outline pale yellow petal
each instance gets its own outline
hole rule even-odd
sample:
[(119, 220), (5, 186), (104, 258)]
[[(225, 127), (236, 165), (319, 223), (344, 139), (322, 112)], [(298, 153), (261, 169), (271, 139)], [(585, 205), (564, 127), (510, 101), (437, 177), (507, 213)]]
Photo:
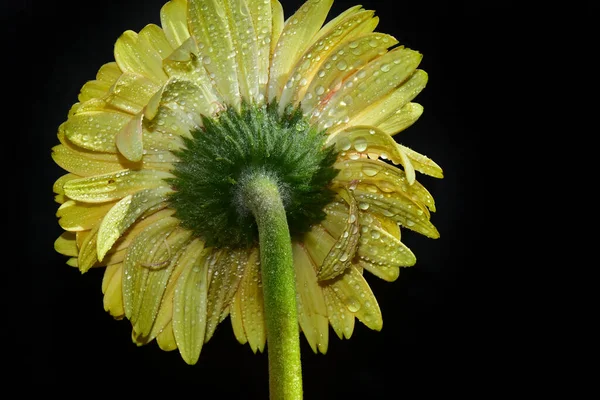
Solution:
[[(302, 107), (305, 114), (312, 115), (316, 118), (321, 115), (319, 110), (325, 105), (332, 96), (342, 88), (342, 83), (351, 75), (377, 57), (386, 53), (388, 48), (399, 42), (391, 36), (380, 33), (370, 33), (344, 43), (340, 45), (336, 52), (329, 55), (322, 63), (316, 74), (308, 86), (303, 97), (299, 99), (302, 103)], [(350, 86), (355, 84), (352, 80), (344, 83)], [(357, 77), (365, 77), (367, 73), (359, 73)]]
[(96, 80), (87, 82), (82, 88), (78, 97), (79, 102), (85, 102), (91, 99), (104, 97), (108, 92), (111, 87), (118, 79), (122, 72), (119, 68), (116, 62), (111, 62), (102, 66), (99, 70), (96, 76)]
[(322, 27), (313, 39), (314, 43), (318, 41), (325, 36), (329, 34), (339, 25), (341, 21), (360, 12), (364, 10), (361, 5), (353, 6), (339, 14), (324, 25)]
[(280, 96), (280, 110), (282, 110), (290, 103), (296, 104), (305, 97), (306, 90), (320, 68), (330, 55), (335, 59), (336, 68), (343, 65), (340, 63), (345, 52), (343, 44), (346, 41), (355, 38), (357, 34), (363, 33), (365, 26), (370, 26), (374, 28), (372, 22), (373, 11), (361, 11), (363, 12), (354, 13), (342, 20), (329, 32), (320, 39), (315, 42), (300, 58), (297, 63), (293, 68)]
[(164, 30), (165, 35), (170, 44), (174, 49), (178, 47), (190, 37), (187, 21), (187, 0), (171, 0), (164, 5), (161, 9), (160, 15), (161, 25)]
[(99, 203), (117, 200), (139, 191), (146, 189), (151, 189), (161, 187), (167, 185), (164, 179), (173, 178), (172, 174), (160, 171), (144, 170), (136, 171), (128, 170), (124, 170), (119, 172), (71, 180), (64, 184), (65, 195), (74, 200), (91, 203)]
[(322, 290), (317, 281), (317, 277), (315, 268), (308, 254), (301, 244), (297, 243), (293, 243), (292, 248), (296, 278), (296, 295), (299, 324), (309, 344), (314, 352), (326, 353), (328, 346), (328, 327), (327, 310)]
[(284, 18), (284, 13), (283, 8), (281, 4), (278, 0), (271, 0), (272, 25), (270, 45), (270, 59), (272, 59), (274, 53), (285, 23)]
[(161, 87), (148, 78), (142, 75), (128, 72), (122, 74), (112, 87), (110, 91), (105, 98), (105, 101), (111, 106), (132, 115), (138, 114), (153, 96)]
[(115, 60), (122, 71), (143, 75), (159, 85), (166, 81), (167, 77), (162, 67), (162, 59), (159, 53), (145, 40), (140, 40), (138, 34), (131, 30), (127, 30), (120, 36), (115, 44), (114, 52)]
[(318, 122), (319, 129), (326, 129), (331, 128), (330, 132), (341, 130), (347, 126), (351, 117), (383, 98), (393, 91), (411, 76), (421, 61), (422, 55), (415, 51), (403, 48), (397, 48), (373, 60), (368, 64), (345, 79), (339, 89), (326, 101), (322, 101), (318, 109), (313, 112), (313, 121)]
[(335, 293), (332, 287), (325, 285), (322, 288), (327, 310), (328, 319), (334, 331), (340, 339), (344, 338), (349, 339), (352, 335), (355, 323), (355, 318), (353, 313), (349, 311), (345, 305)]
[(248, 340), (245, 333), (242, 319), (241, 308), (241, 290), (238, 290), (232, 301), (229, 309), (229, 313), (233, 332), (236, 339), (241, 344), (247, 344)]
[(59, 219), (59, 225), (64, 229), (68, 231), (76, 231), (89, 230), (96, 225), (100, 223), (106, 214), (115, 203), (97, 204), (82, 203), (71, 200), (61, 205), (57, 211), (56, 215)]
[(97, 246), (98, 257), (101, 262), (106, 254), (114, 244), (129, 227), (149, 209), (162, 202), (166, 201), (172, 189), (165, 187), (154, 189), (147, 189), (125, 197), (105, 211), (105, 215), (98, 230)]
[(71, 232), (64, 232), (55, 240), (54, 245), (54, 249), (59, 253), (67, 256), (74, 257), (78, 257), (78, 250), (76, 242), (75, 235)]
[(188, 24), (191, 34), (196, 38), (205, 67), (210, 74), (214, 74), (215, 85), (227, 104), (237, 109), (241, 105), (240, 90), (238, 79), (239, 69), (235, 57), (230, 56), (235, 52), (231, 30), (226, 13), (226, 9), (222, 0), (188, 0)]
[(117, 252), (128, 248), (136, 237), (149, 226), (160, 220), (170, 217), (176, 212), (172, 209), (166, 208), (151, 213), (146, 216), (146, 215), (140, 220), (136, 221), (121, 237), (114, 245), (111, 251)]
[(399, 147), (408, 157), (416, 170), (424, 174), (434, 177), (439, 178), (443, 178), (443, 172), (440, 166), (433, 161), (427, 157), (403, 145), (399, 145)]
[(180, 276), (186, 270), (204, 262), (203, 254), (204, 248), (204, 243), (198, 239), (194, 239), (181, 249), (176, 259), (176, 264), (167, 284), (156, 320), (151, 332), (150, 337), (161, 336), (159, 334), (164, 327), (169, 324), (173, 317), (173, 301), (176, 287)]
[(309, 232), (307, 232), (303, 238), (303, 243), (314, 264), (318, 266), (322, 265), (330, 251), (336, 243), (336, 239), (329, 234), (323, 226), (315, 224)]
[(174, 48), (169, 42), (166, 36), (164, 31), (158, 26), (153, 24), (149, 24), (142, 29), (139, 33), (139, 39), (145, 41), (164, 59), (169, 56), (172, 52)]
[(115, 140), (115, 144), (120, 154), (124, 156), (128, 160), (134, 162), (138, 162), (143, 158), (143, 113), (140, 113), (127, 123), (116, 136)]
[(428, 78), (428, 74), (421, 70), (416, 70), (403, 84), (387, 96), (372, 104), (368, 107), (351, 116), (348, 125), (368, 125), (377, 126), (388, 119), (412, 100), (425, 88)]
[(407, 180), (409, 184), (413, 184), (415, 180), (415, 174), (413, 166), (405, 152), (404, 153), (393, 138), (377, 128), (368, 126), (353, 126), (332, 136), (327, 140), (335, 141), (336, 148), (340, 151), (342, 157), (347, 157), (353, 160), (359, 159), (361, 155), (367, 155), (372, 158), (377, 158), (388, 159), (395, 164), (401, 164), (404, 168)]
[(115, 145), (115, 137), (132, 118), (130, 114), (117, 111), (86, 111), (79, 108), (76, 113), (67, 120), (64, 125), (64, 131), (66, 138), (78, 146), (90, 150), (104, 152), (116, 153), (117, 149)]
[(103, 275), (102, 286), (102, 293), (105, 294), (107, 289), (110, 282), (117, 272), (121, 273), (122, 269), (122, 265), (117, 263), (118, 264), (111, 265), (106, 267)]
[(172, 325), (172, 322), (169, 322), (157, 336), (156, 338), (160, 349), (164, 351), (172, 351), (177, 349), (177, 345)]
[(398, 223), (407, 228), (431, 238), (439, 238), (439, 233), (430, 221), (428, 216), (421, 207), (416, 206), (415, 201), (400, 193), (392, 192), (383, 192), (373, 185), (357, 184), (353, 192), (354, 196), (359, 203), (365, 203), (368, 207), (369, 211), (380, 214)]
[(367, 283), (362, 275), (355, 266), (350, 266), (345, 273), (331, 283), (330, 286), (335, 294), (350, 312), (354, 313), (357, 318), (369, 328), (375, 330), (381, 330), (383, 321), (380, 309), (376, 299)]
[(79, 248), (78, 261), (78, 267), (81, 272), (84, 273), (94, 266), (98, 261), (96, 249), (96, 245), (97, 235), (99, 225), (95, 225), (90, 231), (81, 231), (86, 233), (86, 234)]
[(266, 341), (266, 326), (264, 310), (264, 304), (260, 266), (259, 252), (256, 248), (248, 258), (247, 264), (244, 275), (240, 284), (239, 292), (241, 317), (243, 324), (245, 335), (251, 348), (254, 353), (258, 351), (263, 352)]
[(423, 113), (423, 106), (417, 103), (410, 102), (381, 122), (382, 123), (376, 125), (376, 127), (392, 136), (406, 129), (416, 122)]
[(259, 93), (265, 94), (269, 76), (270, 55), (270, 51), (272, 35), (272, 10), (270, 0), (246, 0), (246, 1), (252, 20), (257, 48), (257, 76), (259, 89)]
[(175, 338), (182, 357), (186, 363), (191, 365), (196, 363), (199, 357), (205, 338), (205, 334), (207, 319), (207, 315), (208, 299), (207, 295), (208, 289), (208, 259), (207, 262), (197, 263), (194, 265), (188, 265), (179, 278), (174, 294), (173, 307), (173, 329)]
[(125, 315), (123, 306), (122, 285), (122, 264), (115, 264), (114, 267), (115, 270), (107, 284), (103, 299), (104, 309), (112, 316), (116, 319), (121, 319)]
[(301, 56), (312, 43), (312, 39), (319, 30), (324, 22), (334, 0), (308, 0), (301, 6), (299, 10), (286, 21), (282, 33), (275, 47), (271, 63), (270, 76), (268, 87), (268, 100), (270, 101), (275, 98), (279, 97), (293, 67)]
[(228, 314), (228, 308), (235, 294), (238, 289), (241, 278), (243, 276), (249, 254), (247, 250), (237, 250), (223, 249), (218, 251), (213, 255), (209, 266), (208, 277), (210, 284), (208, 291), (207, 323), (205, 337), (205, 343), (211, 338), (217, 326)]

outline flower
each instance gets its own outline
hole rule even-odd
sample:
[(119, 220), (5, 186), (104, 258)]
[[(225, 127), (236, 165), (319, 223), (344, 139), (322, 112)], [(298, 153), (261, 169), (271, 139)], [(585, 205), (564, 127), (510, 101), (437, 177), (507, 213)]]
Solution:
[(150, 24), (137, 33), (128, 30), (115, 42), (115, 61), (101, 67), (95, 80), (86, 83), (58, 133), (60, 144), (53, 148), (53, 160), (68, 172), (54, 184), (60, 226), (66, 231), (55, 242), (56, 251), (71, 257), (67, 263), (85, 272), (94, 267), (106, 267), (102, 284), (105, 308), (114, 318), (127, 318), (132, 322), (134, 342), (141, 345), (156, 339), (162, 350), (178, 349), (186, 363), (196, 364), (204, 343), (212, 337), (218, 324), (229, 315), (236, 338), (262, 352), (267, 341), (256, 228), (238, 189), (249, 169), (274, 176), (282, 190), (293, 246), (299, 325), (313, 351), (327, 351), (329, 324), (340, 339), (352, 336), (355, 317), (372, 330), (382, 329), (382, 316), (377, 302), (364, 276), (364, 270), (389, 282), (398, 278), (400, 267), (416, 264), (415, 256), (400, 240), (400, 226), (433, 238), (440, 236), (430, 221), (430, 211), (436, 211), (431, 194), (415, 179), (415, 170), (441, 179), (443, 170), (430, 159), (396, 142), (392, 136), (415, 123), (424, 109), (412, 100), (426, 86), (427, 74), (418, 68), (422, 55), (399, 44), (392, 36), (375, 32), (378, 21), (373, 12), (356, 5), (323, 25), (333, 0), (309, 0), (286, 21), (278, 0), (171, 0), (161, 9), (161, 27)]

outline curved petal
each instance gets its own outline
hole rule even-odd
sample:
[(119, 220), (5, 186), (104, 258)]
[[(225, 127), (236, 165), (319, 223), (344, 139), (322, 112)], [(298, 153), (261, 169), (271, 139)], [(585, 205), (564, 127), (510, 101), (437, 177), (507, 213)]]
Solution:
[(380, 123), (374, 126), (392, 136), (404, 130), (409, 127), (419, 119), (423, 112), (423, 108), (420, 104), (411, 102), (402, 107)]
[(106, 214), (114, 205), (114, 203), (100, 204), (96, 204), (82, 203), (70, 200), (60, 206), (56, 214), (59, 219), (59, 224), (65, 231), (79, 231), (90, 230), (96, 225), (100, 223)]
[(104, 293), (103, 302), (104, 308), (114, 319), (122, 319), (125, 314), (123, 306), (122, 285), (122, 263), (112, 265), (106, 269), (103, 281), (103, 295)]
[(322, 287), (327, 310), (328, 319), (334, 331), (340, 339), (346, 338), (349, 339), (352, 335), (355, 323), (355, 318), (353, 313), (348, 310), (346, 306), (342, 301), (335, 293), (332, 287), (326, 285)]
[(122, 73), (116, 62), (111, 62), (102, 66), (99, 70), (96, 76), (96, 80), (88, 81), (82, 88), (77, 99), (82, 103), (92, 99), (96, 99), (103, 98), (108, 92), (111, 87), (117, 80)]
[(263, 352), (266, 341), (266, 326), (264, 310), (264, 302), (262, 288), (262, 282), (260, 268), (260, 262), (258, 249), (254, 249), (249, 257), (244, 275), (240, 284), (239, 294), (240, 298), (240, 309), (244, 332), (250, 346), (254, 354), (258, 351)]
[(128, 30), (121, 35), (115, 44), (114, 52), (115, 60), (122, 71), (142, 75), (148, 78), (159, 85), (166, 81), (167, 77), (162, 67), (162, 59), (159, 53), (152, 47), (148, 41), (141, 40), (138, 34), (133, 31)]
[(163, 29), (166, 37), (173, 49), (175, 49), (187, 40), (190, 36), (187, 23), (187, 0), (171, 0), (164, 5), (161, 9), (160, 15), (161, 25)]

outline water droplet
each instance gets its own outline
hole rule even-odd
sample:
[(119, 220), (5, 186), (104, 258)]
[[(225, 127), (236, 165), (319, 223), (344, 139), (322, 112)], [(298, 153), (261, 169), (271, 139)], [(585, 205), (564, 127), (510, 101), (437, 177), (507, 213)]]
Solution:
[(349, 311), (354, 313), (359, 311), (360, 309), (360, 304), (356, 299), (352, 298), (348, 298), (347, 300), (346, 298), (345, 304)]
[(202, 58), (202, 62), (206, 65), (209, 65), (212, 61), (210, 57), (209, 56), (205, 56)]
[(390, 69), (391, 68), (389, 64), (385, 63), (381, 65), (380, 68), (382, 72), (388, 72)]
[(376, 231), (377, 230), (372, 230), (371, 233), (371, 237), (374, 239), (379, 239), (380, 237), (380, 232)]
[(354, 140), (354, 148), (358, 151), (360, 152), (364, 152), (367, 148), (367, 141), (366, 139), (362, 137), (359, 137)]
[(322, 86), (317, 86), (315, 90), (315, 93), (320, 96), (321, 95), (325, 92), (325, 88)]
[(343, 138), (339, 139), (338, 143), (342, 151), (346, 151), (350, 149), (351, 148), (351, 144), (350, 140), (346, 137), (341, 137)]
[(340, 60), (336, 65), (336, 66), (340, 71), (344, 71), (347, 67), (347, 62), (343, 60)]
[(378, 171), (377, 169), (369, 166), (366, 166), (362, 168), (362, 172), (366, 175), (370, 177), (377, 175)]
[(359, 208), (364, 211), (364, 210), (368, 210), (369, 206), (369, 204), (364, 202), (360, 202), (362, 203), (359, 203)]

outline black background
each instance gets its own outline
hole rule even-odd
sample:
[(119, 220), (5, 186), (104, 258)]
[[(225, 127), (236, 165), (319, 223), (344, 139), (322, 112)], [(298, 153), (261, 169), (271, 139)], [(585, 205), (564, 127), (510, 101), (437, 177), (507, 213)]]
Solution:
[[(438, 212), (431, 216), (442, 237), (435, 241), (407, 231), (402, 238), (417, 256), (417, 266), (403, 270), (397, 282), (387, 283), (373, 277), (367, 277), (383, 311), (384, 327), (381, 332), (371, 331), (358, 322), (351, 340), (339, 340), (331, 330), (328, 355), (313, 354), (303, 337), (302, 350), (305, 399), (397, 398), (407, 386), (471, 389), (472, 383), (486, 379), (504, 347), (502, 309), (492, 300), (502, 252), (492, 243), (499, 224), (493, 207), (483, 207), (493, 201), (489, 187), (496, 185), (501, 168), (496, 155), (510, 121), (497, 115), (498, 108), (507, 106), (509, 84), (506, 48), (511, 48), (514, 54), (526, 51), (518, 33), (529, 17), (509, 2), (415, 2), (373, 0), (357, 2), (368, 9), (375, 9), (381, 20), (377, 30), (391, 34), (403, 44), (425, 54), (421, 67), (429, 73), (429, 86), (416, 98), (426, 109), (418, 123), (395, 138), (431, 158), (445, 169), (444, 180), (418, 176), (435, 198)], [(10, 38), (30, 34), (33, 40), (19, 49), (31, 60), (19, 70), (33, 78), (26, 94), (30, 108), (24, 120), (29, 128), (25, 140), (33, 152), (26, 166), (18, 168), (28, 177), (27, 238), (25, 268), (31, 277), (32, 308), (22, 313), (28, 328), (14, 330), (18, 337), (29, 333), (27, 346), (19, 347), (21, 365), (31, 382), (52, 382), (67, 387), (74, 381), (95, 387), (168, 388), (192, 387), (199, 397), (216, 394), (227, 398), (268, 398), (267, 353), (255, 355), (235, 340), (228, 320), (221, 324), (194, 367), (185, 364), (177, 352), (163, 353), (155, 343), (139, 348), (131, 343), (129, 321), (115, 321), (103, 310), (101, 288), (102, 270), (93, 270), (84, 275), (65, 264), (66, 259), (53, 251), (53, 241), (62, 232), (54, 216), (57, 206), (53, 201), (52, 184), (63, 172), (51, 161), (50, 148), (57, 144), (56, 131), (85, 81), (93, 79), (99, 66), (113, 60), (112, 50), (116, 38), (126, 29), (140, 30), (146, 23), (159, 23), (159, 12), (164, 0), (139, 1), (65, 2), (25, 1), (3, 5), (3, 24)], [(282, 0), (286, 18), (302, 4), (298, 0)], [(329, 16), (336, 15), (356, 2), (336, 0)]]

